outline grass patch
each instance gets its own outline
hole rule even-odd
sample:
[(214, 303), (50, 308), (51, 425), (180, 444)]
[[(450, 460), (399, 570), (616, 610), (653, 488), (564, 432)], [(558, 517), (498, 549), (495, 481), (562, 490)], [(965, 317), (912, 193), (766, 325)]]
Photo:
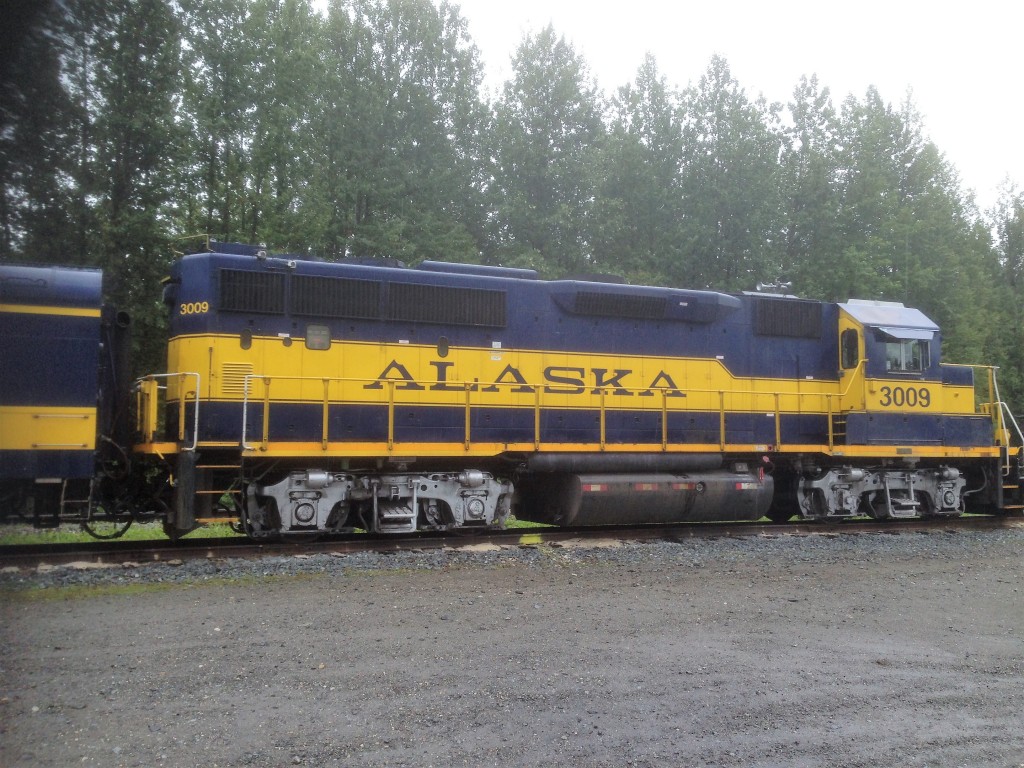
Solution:
[[(73, 544), (97, 541), (79, 527), (70, 524), (55, 528), (35, 528), (30, 525), (18, 525), (0, 526), (0, 546), (60, 544)], [(134, 523), (118, 541), (142, 541), (167, 540), (161, 522)], [(187, 534), (185, 538), (230, 538), (240, 536), (226, 524), (212, 524), (202, 526)], [(548, 524), (517, 520), (513, 515), (506, 520), (506, 529), (526, 529), (555, 527)]]
[(505, 526), (506, 529), (521, 529), (544, 528), (557, 527), (549, 524), (527, 521), (522, 521), (517, 519), (513, 516), (509, 516), (506, 521)]
[[(56, 528), (35, 528), (29, 525), (0, 526), (0, 546), (51, 544), (73, 544), (97, 541), (79, 526), (67, 525)], [(167, 539), (161, 523), (136, 523), (131, 526), (118, 541), (150, 541)], [(199, 527), (185, 536), (196, 538), (226, 538), (240, 536), (225, 524), (213, 524)]]

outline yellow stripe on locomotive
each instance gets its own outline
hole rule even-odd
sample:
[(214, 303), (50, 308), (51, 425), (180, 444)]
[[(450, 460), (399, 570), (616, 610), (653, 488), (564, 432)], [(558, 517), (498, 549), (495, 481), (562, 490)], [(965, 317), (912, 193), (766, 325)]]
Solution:
[[(423, 407), (520, 408), (550, 410), (653, 411), (762, 414), (766, 418), (793, 414), (838, 416), (848, 412), (882, 411), (940, 415), (975, 413), (973, 386), (923, 382), (906, 383), (865, 377), (861, 362), (838, 380), (744, 378), (731, 374), (723, 360), (584, 354), (493, 348), (449, 348), (441, 359), (435, 346), (333, 341), (328, 349), (309, 350), (303, 338), (256, 337), (242, 350), (237, 336), (211, 335), (179, 338), (170, 342), (172, 369), (199, 372), (201, 402), (239, 403), (244, 399), (262, 408), (261, 403), (379, 405), (393, 403)], [(196, 397), (191, 379), (185, 380), (187, 393), (173, 376), (169, 381), (169, 399)], [(962, 449), (948, 446), (914, 447), (915, 455), (962, 455)], [(778, 450), (828, 449), (826, 443), (788, 445), (780, 438), (768, 443)], [(415, 448), (436, 456), (450, 440), (432, 448), (420, 441)], [(376, 452), (380, 446), (352, 444), (353, 453)], [(485, 454), (502, 446), (481, 441), (476, 450)], [(677, 449), (704, 450), (711, 444), (695, 443)], [(297, 451), (274, 440), (276, 448), (294, 456)], [(743, 450), (766, 450), (767, 444), (744, 444)], [(892, 449), (880, 448), (881, 455), (896, 454)], [(308, 442), (308, 436), (296, 436), (295, 441)], [(851, 445), (839, 452), (849, 456)], [(345, 450), (342, 443), (332, 449)]]
[(96, 446), (97, 408), (28, 406), (0, 406), (0, 451), (93, 451)]

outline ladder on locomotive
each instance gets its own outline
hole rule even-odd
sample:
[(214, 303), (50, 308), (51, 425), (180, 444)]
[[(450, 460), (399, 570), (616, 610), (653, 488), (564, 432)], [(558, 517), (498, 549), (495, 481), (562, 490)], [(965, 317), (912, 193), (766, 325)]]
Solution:
[(831, 440), (834, 445), (845, 445), (847, 434), (847, 412), (843, 412), (832, 415), (832, 431)]
[(237, 521), (237, 515), (233, 513), (232, 506), (237, 509), (242, 502), (242, 493), (241, 486), (242, 468), (240, 460), (236, 462), (222, 460), (195, 464), (195, 522), (200, 524), (221, 523), (232, 523)]
[(1000, 395), (995, 366), (984, 366), (987, 370), (988, 388), (987, 397), (979, 404), (978, 413), (984, 413), (991, 418), (995, 443), (1000, 449), (999, 469), (991, 479), (995, 483), (990, 497), (995, 507), (1005, 512), (1016, 514), (1024, 513), (1024, 434), (1008, 405)]
[(1002, 459), (1001, 486), (998, 496), (998, 506), (1002, 510), (1019, 514), (1024, 510), (1024, 435), (1016, 419), (1005, 402), (1001, 400), (996, 404), (1000, 411), (1000, 419), (1004, 436), (1002, 443)]

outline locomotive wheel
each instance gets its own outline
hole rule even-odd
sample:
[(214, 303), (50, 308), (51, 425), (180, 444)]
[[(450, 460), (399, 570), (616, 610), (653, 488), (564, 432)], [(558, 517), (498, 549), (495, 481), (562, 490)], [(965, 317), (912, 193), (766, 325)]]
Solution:
[(93, 505), (89, 510), (85, 519), (81, 523), (81, 527), (92, 537), (101, 540), (109, 540), (118, 538), (124, 535), (134, 521), (134, 515), (126, 505), (117, 505), (110, 514), (97, 505)]

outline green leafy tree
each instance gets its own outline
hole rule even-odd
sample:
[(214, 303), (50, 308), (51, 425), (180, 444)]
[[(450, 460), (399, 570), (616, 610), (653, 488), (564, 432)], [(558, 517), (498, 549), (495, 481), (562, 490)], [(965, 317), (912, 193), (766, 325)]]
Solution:
[(683, 253), (672, 269), (672, 280), (678, 284), (729, 289), (751, 289), (758, 280), (776, 277), (779, 271), (782, 233), (779, 160), (783, 145), (782, 134), (777, 125), (779, 108), (760, 99), (751, 101), (733, 77), (725, 59), (716, 55), (697, 85), (684, 92), (682, 108), (684, 163), (682, 182), (684, 229)]
[(42, 4), (27, 21), (27, 30), (5, 54), (4, 78), (0, 82), (0, 259), (56, 263), (87, 264), (89, 256), (86, 238), (89, 226), (83, 191), (86, 153), (83, 147), (83, 134), (87, 135), (86, 114), (79, 102), (72, 98), (65, 81), (69, 62), (80, 57), (75, 46), (75, 17), (61, 5), (54, 2)]
[(178, 78), (178, 54), (179, 28), (165, 0), (111, 0), (102, 4), (103, 11), (90, 31), (94, 42), (92, 86), (90, 105), (95, 166), (90, 175), (98, 225), (92, 244), (94, 261), (104, 268), (108, 294), (116, 304), (132, 312), (136, 329), (136, 365), (152, 371), (163, 366), (161, 344), (153, 342), (164, 327), (164, 313), (160, 303), (159, 280), (166, 272), (168, 235), (163, 215), (170, 191), (166, 181), (175, 159), (172, 152), (176, 149), (173, 104)]
[(256, 88), (259, 68), (264, 60), (268, 5), (247, 0), (183, 0), (181, 14), (183, 34), (180, 122), (187, 133), (175, 178), (176, 220), (180, 236), (209, 235), (218, 240), (244, 240), (252, 230), (253, 215), (250, 209), (251, 148), (257, 110)]
[(639, 282), (665, 282), (671, 272), (670, 266), (682, 260), (682, 235), (683, 209), (680, 183), (682, 163), (682, 132), (679, 120), (677, 95), (669, 89), (652, 56), (648, 55), (633, 82), (619, 89), (610, 104), (611, 124), (596, 167), (599, 173), (594, 211), (594, 262), (600, 269), (624, 274)]
[(780, 269), (780, 275), (793, 283), (795, 291), (808, 296), (827, 295), (833, 286), (831, 276), (835, 254), (841, 250), (837, 222), (840, 172), (838, 154), (840, 148), (839, 121), (831, 102), (828, 88), (821, 88), (816, 77), (801, 79), (788, 106), (791, 122), (785, 130), (786, 141), (781, 160), (782, 190), (785, 221), (784, 257)]
[(871, 87), (862, 102), (851, 96), (843, 103), (840, 202), (838, 218), (843, 244), (843, 251), (834, 255), (828, 293), (834, 297), (854, 289), (861, 297), (894, 299), (906, 294), (904, 280), (909, 273), (908, 226), (912, 223), (909, 208), (913, 201), (913, 191), (909, 188), (910, 168), (924, 150), (924, 140), (916, 125), (908, 124), (901, 112), (883, 100), (877, 89)]
[(259, 43), (259, 51), (252, 63), (251, 96), (255, 105), (247, 138), (244, 187), (245, 203), (239, 228), (241, 238), (249, 242), (268, 242), (281, 249), (299, 250), (308, 246), (309, 180), (315, 171), (314, 154), (317, 139), (312, 123), (321, 71), (319, 46), (321, 21), (307, 0), (258, 0), (250, 5), (249, 30)]
[(512, 58), (513, 76), (505, 85), (495, 109), (493, 190), (496, 224), (494, 258), (512, 264), (538, 267), (551, 274), (562, 275), (592, 270), (591, 247), (594, 183), (590, 166), (594, 161), (604, 133), (597, 90), (590, 80), (586, 63), (550, 25), (536, 35), (527, 35)]
[(844, 249), (834, 261), (832, 295), (853, 289), (866, 297), (899, 300), (913, 299), (940, 314), (950, 315), (948, 281), (964, 267), (960, 256), (972, 235), (970, 210), (965, 206), (956, 175), (936, 146), (924, 136), (923, 123), (909, 96), (899, 109), (885, 103), (875, 89), (870, 89), (862, 103), (850, 97), (843, 107), (840, 202), (837, 214)]
[(329, 255), (387, 255), (413, 261), (424, 258), (473, 259), (479, 254), (485, 213), (481, 204), (482, 186), (480, 136), (487, 115), (479, 96), (482, 68), (457, 7), (444, 1), (436, 7), (426, 0), (337, 0), (328, 7), (324, 36), (324, 84), (313, 126), (321, 141), (316, 149), (317, 167), (313, 186), (322, 199), (311, 204), (317, 208), (315, 243)]
[[(996, 204), (988, 214), (995, 240), (995, 253), (998, 264), (996, 283), (999, 288), (999, 313), (991, 324), (993, 331), (989, 346), (995, 353), (984, 362), (994, 362), (1001, 366), (998, 374), (1004, 398), (1012, 404), (1016, 414), (1024, 413), (1024, 192), (1008, 180), (1002, 185)], [(987, 306), (985, 314), (991, 318), (993, 308)]]

